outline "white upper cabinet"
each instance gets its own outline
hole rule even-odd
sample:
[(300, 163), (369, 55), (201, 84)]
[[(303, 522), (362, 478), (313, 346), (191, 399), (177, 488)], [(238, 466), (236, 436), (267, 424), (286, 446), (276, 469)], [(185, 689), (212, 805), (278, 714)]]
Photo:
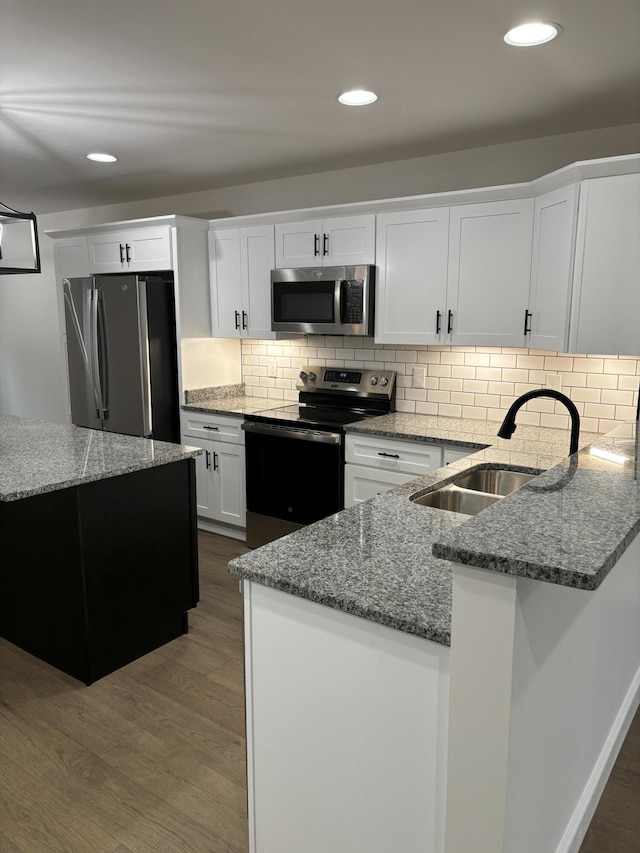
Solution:
[(317, 266), (364, 265), (375, 263), (375, 214), (367, 215), (340, 217), (279, 224), (275, 225), (275, 267), (280, 268), (291, 268)]
[(533, 200), (525, 199), (384, 214), (378, 216), (378, 279), (375, 340), (380, 343), (515, 346), (525, 346), (524, 324), (529, 290), (533, 213)]
[(427, 345), (443, 342), (443, 322), (446, 305), (449, 208), (431, 209), (382, 214), (377, 218), (377, 246), (376, 261), (378, 269), (375, 340), (381, 343), (420, 344)]
[(444, 320), (447, 343), (458, 345), (525, 347), (524, 323), (529, 292), (533, 222), (533, 199), (523, 199), (451, 207), (447, 299), (447, 314)]
[(95, 274), (121, 272), (144, 272), (173, 269), (172, 260), (170, 231), (169, 227), (157, 227), (90, 235), (88, 239), (90, 272)]
[(213, 337), (272, 339), (276, 336), (271, 330), (271, 303), (270, 272), (275, 267), (274, 252), (274, 225), (259, 226), (209, 231), (210, 276)]
[(90, 275), (89, 254), (87, 236), (80, 236), (64, 238), (54, 241), (54, 252), (56, 267), (61, 278), (67, 278), (86, 277)]
[(630, 174), (584, 180), (581, 190), (571, 322), (570, 351), (579, 353), (610, 354), (640, 356), (640, 174)]
[(572, 286), (579, 190), (578, 184), (571, 184), (535, 198), (531, 281), (527, 322), (529, 347), (566, 353), (568, 347), (569, 317)]

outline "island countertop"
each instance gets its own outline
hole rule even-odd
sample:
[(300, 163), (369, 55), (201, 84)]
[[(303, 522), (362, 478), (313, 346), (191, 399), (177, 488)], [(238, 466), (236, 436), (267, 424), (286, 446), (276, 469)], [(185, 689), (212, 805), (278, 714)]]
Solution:
[(202, 451), (198, 448), (73, 426), (11, 416), (0, 416), (0, 501), (11, 501), (174, 462), (199, 455)]
[[(583, 434), (580, 453), (566, 459), (567, 431), (521, 426), (511, 441), (495, 438), (496, 425), (481, 422), (480, 435), (471, 422), (452, 424), (459, 419), (432, 419), (394, 414), (347, 427), (347, 431), (423, 441), (462, 444), (481, 449), (452, 464), (271, 543), (229, 563), (233, 574), (447, 645), (450, 640), (451, 598), (451, 560), (582, 589), (595, 589), (640, 529), (640, 493), (637, 477), (635, 424), (625, 424), (602, 439)], [(478, 466), (505, 467), (544, 473), (475, 517), (417, 505), (408, 499), (450, 482), (458, 473)], [(623, 449), (626, 461), (622, 464), (592, 454), (593, 447), (609, 452)]]

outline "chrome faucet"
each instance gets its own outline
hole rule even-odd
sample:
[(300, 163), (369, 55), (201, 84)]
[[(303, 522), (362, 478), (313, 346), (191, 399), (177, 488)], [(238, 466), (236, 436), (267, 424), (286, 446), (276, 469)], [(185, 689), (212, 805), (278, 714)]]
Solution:
[(520, 408), (530, 400), (539, 397), (547, 397), (555, 399), (563, 403), (568, 410), (571, 417), (571, 427), (570, 450), (569, 455), (576, 453), (578, 449), (580, 422), (578, 410), (570, 398), (558, 391), (544, 388), (530, 391), (522, 395), (511, 405), (497, 434), (501, 438), (510, 439), (516, 428), (515, 417)]

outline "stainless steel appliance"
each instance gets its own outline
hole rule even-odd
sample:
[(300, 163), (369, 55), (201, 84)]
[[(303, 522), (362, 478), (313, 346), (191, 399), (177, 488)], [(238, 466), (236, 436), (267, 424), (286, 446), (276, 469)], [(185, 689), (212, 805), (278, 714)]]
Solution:
[(301, 370), (297, 388), (299, 392), (298, 404), (245, 415), (247, 523), (247, 545), (254, 548), (287, 534), (300, 527), (326, 517), (344, 508), (344, 428), (347, 424), (395, 411), (395, 371), (306, 366)]
[(65, 279), (63, 283), (64, 306), (67, 337), (67, 356), (72, 418), (74, 425), (177, 442), (180, 438), (174, 295), (172, 273), (156, 275), (104, 275), (92, 277)]
[(355, 266), (279, 269), (271, 271), (272, 331), (309, 334), (354, 335), (374, 335), (374, 306), (375, 266)]

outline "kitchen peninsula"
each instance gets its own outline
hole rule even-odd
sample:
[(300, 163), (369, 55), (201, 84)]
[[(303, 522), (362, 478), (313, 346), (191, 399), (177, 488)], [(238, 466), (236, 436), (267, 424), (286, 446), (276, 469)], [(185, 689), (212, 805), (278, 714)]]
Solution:
[[(521, 426), (511, 442), (492, 436), (475, 434), (470, 422), (395, 414), (347, 427), (348, 431), (419, 441), (468, 443), (470, 456), (231, 561), (230, 571), (244, 578), (250, 845), (252, 853), (292, 852), (377, 853), (394, 849), (409, 853), (568, 853), (577, 851), (640, 696), (640, 489), (638, 481), (636, 424), (626, 424), (603, 437), (582, 435), (581, 451), (568, 458), (569, 432)], [(436, 489), (477, 466), (542, 472), (519, 490), (473, 517), (419, 505), (409, 499)]]
[(194, 461), (200, 450), (141, 438), (16, 417), (0, 416), (0, 539), (2, 543), (2, 568), (0, 572), (0, 636), (84, 683), (89, 684), (187, 631), (187, 611), (198, 602)]

